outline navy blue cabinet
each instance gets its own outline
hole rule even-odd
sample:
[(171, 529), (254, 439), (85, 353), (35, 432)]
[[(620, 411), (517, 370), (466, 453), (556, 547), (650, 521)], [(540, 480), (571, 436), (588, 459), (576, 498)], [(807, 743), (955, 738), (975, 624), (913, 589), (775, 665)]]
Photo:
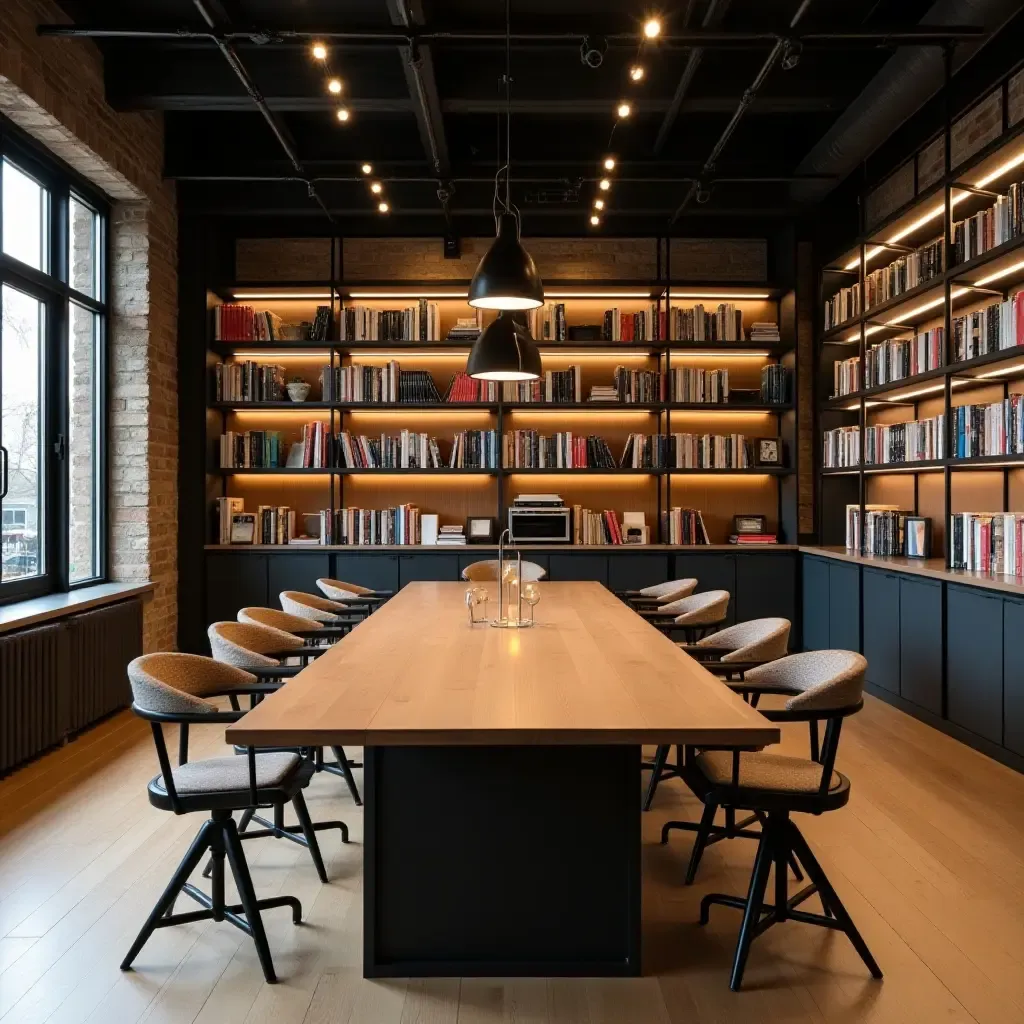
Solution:
[[(900, 635), (899, 692), (903, 698), (938, 716), (943, 714), (942, 643), (942, 584), (903, 576), (899, 581), (900, 593), (899, 623)], [(865, 586), (865, 645), (868, 608), (867, 590)]]
[[(796, 588), (796, 557), (788, 553), (745, 553), (735, 556), (736, 588), (736, 620), (741, 622), (764, 617), (783, 617), (795, 624), (797, 615)], [(791, 642), (794, 647), (798, 644), (797, 636), (793, 636)]]
[(596, 581), (608, 585), (608, 556), (594, 553), (572, 553), (552, 552), (549, 557), (549, 572), (551, 580), (560, 581)]
[(828, 649), (830, 645), (829, 632), (830, 564), (827, 560), (805, 555), (802, 558), (802, 607), (803, 611), (802, 632), (802, 645), (805, 650), (815, 650)]
[(608, 587), (615, 591), (639, 589), (648, 586), (665, 582), (673, 577), (669, 575), (669, 565), (670, 557), (666, 554), (644, 553), (640, 552), (632, 553), (621, 552), (608, 556)]
[(209, 556), (206, 560), (206, 625), (218, 621), (234, 620), (240, 608), (250, 606), (265, 607), (269, 606), (278, 607), (276, 595), (272, 605), (269, 599), (268, 586), (268, 558), (265, 554), (218, 552)]
[(1002, 744), (1003, 707), (1003, 599), (975, 588), (947, 585), (946, 647), (947, 651), (947, 716), (950, 721), (997, 744)]
[(704, 592), (714, 590), (727, 590), (731, 596), (726, 624), (736, 623), (736, 587), (737, 583), (736, 570), (736, 557), (733, 553), (719, 552), (675, 554), (675, 566), (672, 578), (692, 577), (698, 580), (697, 592)]
[(269, 554), (268, 559), (268, 592), (273, 607), (279, 607), (279, 594), (284, 591), (298, 591), (323, 596), (316, 583), (317, 579), (330, 577), (330, 556), (326, 553), (291, 553), (284, 554)]
[(864, 568), (863, 573), (863, 653), (868, 662), (866, 681), (895, 694), (900, 693), (901, 647), (901, 608), (900, 579), (896, 574)]
[(860, 651), (861, 596), (860, 591), (860, 567), (855, 564), (834, 561), (829, 567), (829, 648), (853, 651)]
[(374, 590), (397, 591), (399, 587), (398, 555), (387, 553), (370, 554), (345, 552), (334, 554), (333, 578), (367, 587)]
[(1004, 713), (1004, 746), (1015, 753), (1024, 756), (1024, 602), (1005, 598), (1003, 607), (1004, 641), (1003, 651)]
[(404, 586), (408, 583), (418, 581), (457, 581), (459, 577), (459, 555), (454, 552), (433, 553), (399, 555), (399, 586)]

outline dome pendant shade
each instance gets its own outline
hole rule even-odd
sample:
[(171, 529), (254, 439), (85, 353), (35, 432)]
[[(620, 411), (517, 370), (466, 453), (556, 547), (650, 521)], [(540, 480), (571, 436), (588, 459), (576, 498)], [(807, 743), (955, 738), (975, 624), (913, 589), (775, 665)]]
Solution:
[(497, 237), (479, 263), (470, 286), (468, 303), (474, 307), (504, 310), (530, 309), (542, 306), (544, 299), (543, 285), (533, 260), (521, 244), (516, 218), (510, 214), (503, 214), (499, 219)]
[(526, 327), (517, 322), (511, 313), (503, 311), (495, 320), (484, 329), (471, 349), (467, 362), (467, 372), (469, 376), (478, 379), (502, 381), (516, 381), (537, 379), (541, 376), (542, 370), (540, 354)]

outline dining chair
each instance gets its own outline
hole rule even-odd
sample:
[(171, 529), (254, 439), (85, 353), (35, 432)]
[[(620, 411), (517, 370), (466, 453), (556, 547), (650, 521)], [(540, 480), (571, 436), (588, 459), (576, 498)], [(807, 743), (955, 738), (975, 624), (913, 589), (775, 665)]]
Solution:
[[(497, 559), (488, 559), (475, 562), (468, 565), (462, 570), (461, 576), (462, 580), (472, 582), (495, 582), (498, 578), (498, 568), (499, 564)], [(538, 564), (533, 562), (524, 560), (522, 564), (522, 582), (533, 582), (543, 580), (547, 575), (547, 570)], [(512, 567), (514, 572), (518, 563), (514, 560), (505, 560), (505, 568)]]

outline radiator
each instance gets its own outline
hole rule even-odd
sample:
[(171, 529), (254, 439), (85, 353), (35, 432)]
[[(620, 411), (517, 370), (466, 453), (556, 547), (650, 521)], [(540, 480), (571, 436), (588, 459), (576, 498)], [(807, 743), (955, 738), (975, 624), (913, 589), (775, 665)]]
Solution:
[(139, 600), (129, 600), (63, 619), (56, 623), (0, 636), (0, 775), (61, 742), (116, 709), (130, 705), (131, 696), (126, 674), (127, 663), (142, 652), (142, 608)]

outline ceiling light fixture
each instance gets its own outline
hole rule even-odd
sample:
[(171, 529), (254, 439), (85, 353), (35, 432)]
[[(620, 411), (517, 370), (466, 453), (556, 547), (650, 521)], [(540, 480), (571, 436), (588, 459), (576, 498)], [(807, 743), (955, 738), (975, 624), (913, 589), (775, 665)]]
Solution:
[(361, 170), (364, 175), (368, 175), (372, 173), (373, 168), (371, 164), (367, 163), (362, 163)]
[(615, 169), (616, 163), (614, 157), (606, 157), (603, 162), (603, 166), (606, 171), (611, 171)]
[[(545, 302), (543, 285), (532, 258), (521, 244), (519, 211), (512, 203), (510, 194), (511, 160), (511, 0), (505, 0), (505, 98), (506, 104), (505, 163), (495, 176), (495, 191), (492, 204), (497, 231), (495, 240), (478, 264), (470, 285), (468, 302), (473, 307), (499, 309), (500, 315), (483, 330), (471, 348), (466, 365), (467, 375), (478, 379), (493, 380), (530, 380), (539, 378), (543, 369), (540, 353), (523, 319), (517, 319), (510, 311), (537, 308)], [(505, 175), (505, 196), (501, 198), (499, 185), (502, 169)]]
[(376, 195), (380, 194), (382, 192), (383, 188), (381, 183), (375, 180), (370, 187), (371, 192)]
[(643, 29), (644, 35), (647, 39), (655, 39), (660, 33), (661, 29), (660, 22), (655, 18), (649, 18), (644, 25)]
[(350, 113), (347, 108), (341, 107), (336, 111), (336, 116), (339, 122), (347, 122), (350, 118)]
[(388, 213), (390, 208), (388, 203), (385, 201), (383, 201), (378, 204), (378, 211), (383, 214)]
[(625, 102), (621, 102), (618, 106), (616, 111), (617, 115), (621, 120), (629, 117), (631, 113), (631, 107), (629, 103)]
[(611, 188), (611, 184), (610, 179), (604, 178), (599, 181), (599, 188), (603, 191), (607, 191)]
[(314, 59), (322, 61), (326, 60), (327, 56), (327, 48), (322, 42), (315, 42), (312, 46), (311, 52)]
[(600, 217), (596, 215), (592, 215), (590, 218), (590, 224), (597, 227), (600, 223)]
[(341, 93), (343, 88), (341, 80), (337, 78), (331, 78), (327, 84), (328, 91), (333, 95), (337, 95)]
[(638, 64), (633, 64), (629, 70), (629, 79), (634, 82), (639, 82), (643, 80), (645, 73), (643, 66)]
[(594, 200), (594, 208), (598, 210), (603, 210), (605, 207), (605, 203), (603, 199), (598, 198)]

